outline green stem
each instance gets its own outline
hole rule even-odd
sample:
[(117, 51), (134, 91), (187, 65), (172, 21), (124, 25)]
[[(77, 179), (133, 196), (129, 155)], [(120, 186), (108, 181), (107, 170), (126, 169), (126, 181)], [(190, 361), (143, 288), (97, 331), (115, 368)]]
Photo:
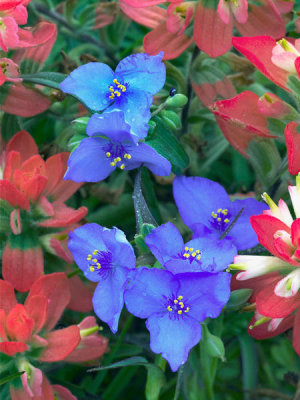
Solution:
[(178, 400), (180, 393), (183, 378), (184, 366), (183, 364), (179, 369), (177, 375), (176, 389), (175, 390), (174, 400)]

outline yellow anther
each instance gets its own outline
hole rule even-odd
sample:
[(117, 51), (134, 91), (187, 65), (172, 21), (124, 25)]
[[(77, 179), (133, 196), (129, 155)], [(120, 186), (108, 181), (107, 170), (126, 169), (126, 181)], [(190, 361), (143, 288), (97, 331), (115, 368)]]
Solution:
[(114, 93), (118, 96), (116, 97), (119, 97), (121, 96), (121, 93), (118, 91), (116, 89)]
[(213, 214), (211, 214), (213, 218), (217, 218), (217, 214), (213, 212), (211, 213)]
[(111, 85), (109, 88), (110, 92), (114, 92), (114, 89)]
[(173, 311), (173, 310), (170, 305), (167, 307), (168, 311), (171, 311), (169, 312)]
[(101, 264), (99, 263), (97, 263), (97, 269), (100, 269), (101, 268)]
[(133, 157), (129, 154), (127, 154), (127, 159), (131, 159)]
[(192, 255), (192, 257), (195, 257), (196, 256), (196, 252), (193, 252)]
[(187, 247), (185, 247), (185, 251), (188, 251), (190, 249)]
[(186, 256), (184, 257), (189, 258), (190, 256), (190, 254), (186, 254)]
[(95, 263), (96, 263), (99, 261), (95, 258), (91, 260)]
[(113, 92), (109, 97), (110, 99), (114, 99), (115, 96)]
[(220, 222), (221, 220), (220, 216), (218, 219), (217, 217), (217, 221)]
[(122, 158), (118, 157), (114, 159), (116, 160), (114, 161), (120, 162), (122, 160), (120, 159)]
[(174, 301), (174, 304), (177, 304), (178, 302), (178, 300), (176, 298)]
[(115, 162), (111, 162), (110, 164), (113, 168), (116, 164)]
[(184, 312), (188, 312), (190, 308), (188, 306), (184, 311)]
[(111, 153), (110, 152), (106, 152), (106, 156), (108, 159), (111, 155)]
[(200, 252), (200, 250), (196, 250), (196, 253), (199, 254)]
[(177, 300), (182, 300), (183, 299), (183, 295), (182, 297), (181, 295), (177, 297), (179, 299)]
[(87, 258), (88, 262), (89, 261), (92, 259), (92, 255), (89, 254)]
[(222, 209), (220, 207), (217, 211), (218, 213), (222, 212)]
[(125, 168), (125, 164), (123, 164), (120, 166), (120, 170), (121, 168), (122, 170)]
[(228, 212), (227, 208), (226, 210), (225, 208), (223, 211), (222, 209), (222, 214), (226, 216)]
[(97, 255), (98, 254), (98, 250), (95, 249), (93, 252), (93, 255)]
[(198, 255), (197, 258), (197, 260), (200, 260), (201, 259), (201, 255)]
[(90, 266), (90, 271), (93, 272), (94, 272), (95, 268), (94, 270), (94, 266)]
[(225, 223), (229, 223), (229, 219), (227, 217), (224, 221)]
[(182, 314), (182, 310), (180, 310), (179, 309), (178, 314)]
[(189, 248), (189, 251), (192, 252), (193, 250), (193, 248)]
[(183, 308), (184, 308), (184, 306), (183, 302), (179, 302), (180, 307)]
[(119, 83), (116, 78), (112, 81), (117, 85), (119, 84)]

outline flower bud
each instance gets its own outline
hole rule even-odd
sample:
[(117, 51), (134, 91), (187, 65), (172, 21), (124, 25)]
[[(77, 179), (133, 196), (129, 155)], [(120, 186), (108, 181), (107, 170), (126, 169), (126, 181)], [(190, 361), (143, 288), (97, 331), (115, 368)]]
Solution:
[(171, 97), (169, 97), (166, 101), (167, 107), (172, 108), (179, 108), (184, 107), (188, 100), (187, 96), (186, 96), (182, 94), (175, 94), (175, 96)]

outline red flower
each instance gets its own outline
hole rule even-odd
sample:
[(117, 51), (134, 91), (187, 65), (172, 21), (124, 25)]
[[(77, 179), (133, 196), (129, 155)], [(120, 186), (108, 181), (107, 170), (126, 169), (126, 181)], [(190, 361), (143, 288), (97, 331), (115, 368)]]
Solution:
[[(74, 325), (58, 330), (53, 330), (62, 313), (70, 300), (70, 292), (68, 278), (62, 273), (55, 273), (40, 278), (33, 284), (24, 304), (18, 304), (12, 286), (7, 282), (0, 279), (0, 352), (9, 357), (8, 361), (13, 361), (15, 370), (26, 371), (22, 376), (23, 389), (17, 389), (11, 386), (11, 396), (13, 400), (33, 398), (37, 400), (53, 399), (53, 390), (41, 370), (36, 368), (28, 361), (33, 359), (44, 362), (54, 362), (64, 360), (79, 362), (98, 359), (106, 351), (108, 342), (106, 338), (99, 336), (96, 332), (98, 328), (93, 317), (88, 317), (78, 325)], [(65, 392), (58, 387), (58, 391)]]
[(3, 178), (0, 182), (0, 194), (6, 218), (3, 220), (7, 229), (7, 240), (3, 252), (3, 277), (12, 284), (15, 289), (23, 292), (29, 290), (34, 281), (43, 274), (43, 248), (50, 251), (67, 261), (72, 262), (70, 254), (62, 242), (67, 237), (66, 232), (86, 215), (87, 210), (84, 206), (76, 210), (65, 205), (64, 202), (81, 186), (73, 181), (63, 180), (69, 153), (60, 153), (53, 156), (44, 161), (38, 153), (38, 149), (32, 137), (26, 131), (21, 131), (10, 140), (6, 147), (4, 159)]

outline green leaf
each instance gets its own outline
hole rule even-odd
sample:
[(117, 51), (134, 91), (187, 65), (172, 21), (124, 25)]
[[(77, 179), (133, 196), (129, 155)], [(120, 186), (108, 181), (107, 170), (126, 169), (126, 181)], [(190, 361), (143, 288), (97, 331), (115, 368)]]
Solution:
[(22, 372), (18, 372), (8, 376), (0, 380), (0, 386), (6, 383), (19, 377), (25, 373), (25, 371), (20, 371)]
[(19, 76), (24, 80), (22, 81), (26, 82), (43, 85), (43, 86), (47, 86), (56, 89), (60, 89), (59, 85), (67, 76), (68, 75), (56, 72), (38, 72), (40, 73), (23, 75)]
[(166, 384), (166, 379), (164, 373), (161, 368), (153, 364), (149, 364), (147, 367), (147, 380), (146, 384), (145, 391), (146, 400), (158, 400), (161, 388)]
[(146, 143), (152, 147), (160, 154), (164, 157), (169, 160), (172, 165), (172, 171), (177, 175), (182, 173), (183, 169), (187, 167), (189, 163), (189, 159), (181, 144), (178, 140), (173, 134), (167, 127), (160, 117), (156, 116), (151, 120), (155, 123), (155, 127), (153, 130), (148, 140), (146, 138)]
[(21, 130), (21, 127), (19, 119), (17, 116), (10, 114), (4, 113), (4, 114), (1, 121), (1, 135), (4, 141), (8, 141), (12, 138), (14, 134)]
[(134, 356), (114, 363), (109, 365), (95, 368), (89, 369), (88, 372), (98, 371), (112, 369), (124, 367), (141, 365), (144, 366), (145, 366), (149, 364), (146, 358), (138, 356)]
[(240, 343), (242, 363), (243, 383), (244, 396), (244, 400), (251, 400), (251, 395), (249, 391), (257, 387), (257, 375), (258, 371), (257, 366), (257, 360), (254, 340), (248, 334), (243, 334), (238, 336), (239, 343)]
[(202, 344), (205, 348), (207, 352), (211, 357), (215, 357), (220, 358), (224, 363), (225, 359), (225, 348), (223, 342), (220, 337), (211, 334), (207, 326), (203, 324), (203, 335), (202, 339), (203, 343)]

